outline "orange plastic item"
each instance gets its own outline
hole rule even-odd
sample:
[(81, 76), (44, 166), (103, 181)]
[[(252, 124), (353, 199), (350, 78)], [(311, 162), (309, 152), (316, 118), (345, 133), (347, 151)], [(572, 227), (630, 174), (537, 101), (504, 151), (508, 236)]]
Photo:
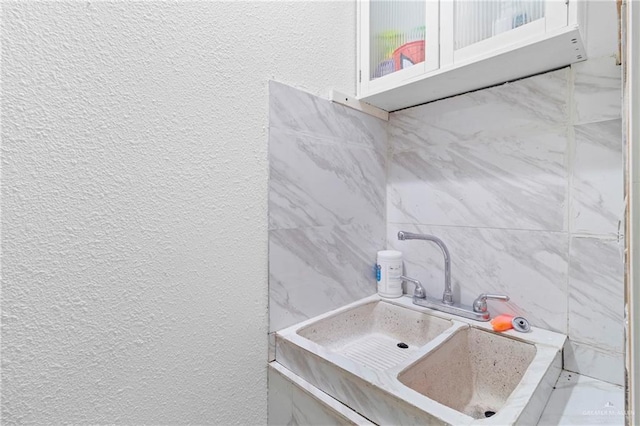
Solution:
[(503, 314), (497, 316), (490, 321), (493, 327), (494, 331), (502, 332), (513, 328), (512, 322), (514, 317), (511, 315)]
[(425, 61), (425, 40), (420, 40), (407, 43), (399, 47), (393, 52), (392, 57), (394, 62), (394, 66), (396, 71), (406, 68), (408, 66), (423, 62)]

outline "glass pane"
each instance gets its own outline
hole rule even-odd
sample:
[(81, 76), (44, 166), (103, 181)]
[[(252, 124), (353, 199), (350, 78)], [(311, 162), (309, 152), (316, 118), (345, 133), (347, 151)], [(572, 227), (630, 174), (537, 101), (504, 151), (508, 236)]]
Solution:
[(378, 78), (425, 61), (425, 1), (371, 0), (370, 7), (370, 79)]
[(456, 50), (534, 21), (544, 17), (545, 0), (497, 0), (492, 1), (482, 0), (455, 0), (454, 12), (455, 16), (455, 46)]

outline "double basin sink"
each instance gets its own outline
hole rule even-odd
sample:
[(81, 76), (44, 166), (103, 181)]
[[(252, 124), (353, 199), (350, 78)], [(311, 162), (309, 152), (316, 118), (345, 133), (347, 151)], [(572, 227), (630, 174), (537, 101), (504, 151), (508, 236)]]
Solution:
[(536, 424), (545, 406), (553, 386), (561, 371), (561, 352), (565, 339), (564, 335), (534, 328), (531, 333), (522, 334), (512, 331), (499, 334), (492, 332), (488, 324), (456, 317), (413, 305), (410, 298), (382, 299), (376, 295), (283, 330), (276, 334), (276, 361), (368, 419), (379, 424)]

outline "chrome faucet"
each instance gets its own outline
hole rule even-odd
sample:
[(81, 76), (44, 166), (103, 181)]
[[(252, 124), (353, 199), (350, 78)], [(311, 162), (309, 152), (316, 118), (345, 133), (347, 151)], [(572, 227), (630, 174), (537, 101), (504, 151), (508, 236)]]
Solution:
[(453, 297), (451, 283), (451, 258), (447, 247), (441, 239), (432, 235), (424, 234), (416, 234), (402, 231), (398, 231), (398, 240), (404, 240), (417, 239), (431, 241), (439, 246), (444, 256), (445, 278), (445, 286), (442, 299), (442, 302), (448, 305), (453, 305)]
[(425, 307), (479, 321), (488, 321), (491, 317), (487, 305), (487, 299), (493, 299), (497, 300), (508, 301), (509, 297), (505, 295), (489, 294), (482, 294), (477, 297), (471, 306), (464, 305), (454, 302), (451, 286), (451, 256), (446, 246), (442, 240), (432, 235), (424, 234), (416, 234), (402, 231), (398, 231), (398, 240), (417, 239), (431, 241), (437, 244), (443, 252), (445, 265), (445, 287), (442, 299), (436, 299), (428, 297), (420, 281), (406, 276), (401, 276), (402, 280), (415, 284), (415, 290), (413, 298), (413, 303), (419, 306)]

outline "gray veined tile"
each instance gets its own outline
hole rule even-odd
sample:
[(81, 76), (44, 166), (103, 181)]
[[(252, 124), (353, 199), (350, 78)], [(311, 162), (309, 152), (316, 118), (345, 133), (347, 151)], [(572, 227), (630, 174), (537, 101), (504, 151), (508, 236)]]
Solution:
[(530, 134), (566, 124), (568, 119), (568, 85), (569, 69), (565, 68), (503, 85), (458, 96), (397, 112), (391, 114), (389, 124), (390, 141), (394, 152), (414, 149), (428, 142), (436, 141), (443, 133), (448, 134), (451, 139), (473, 142), (478, 137), (486, 137)]
[(537, 425), (541, 426), (574, 425), (582, 426), (591, 425), (624, 425), (625, 392), (623, 387), (600, 381), (584, 375), (563, 371), (558, 379), (544, 412)]
[(622, 352), (624, 343), (623, 314), (624, 309), (623, 260), (620, 246), (617, 241), (573, 237), (571, 241), (569, 275), (569, 336), (572, 341), (583, 343), (617, 352)]
[[(302, 425), (317, 425), (322, 426), (338, 424), (343, 425), (359, 425), (364, 426), (373, 424), (344, 404), (330, 396), (281, 364), (273, 362), (268, 365), (270, 379), (272, 374), (278, 374), (288, 380), (293, 392), (290, 403), (292, 415), (288, 423), (282, 423), (289, 425), (297, 424)], [(304, 366), (303, 371), (307, 370), (309, 366), (305, 362), (298, 365)], [(298, 353), (293, 352), (289, 354), (297, 357)], [(339, 382), (341, 377), (336, 376)]]
[(470, 305), (480, 293), (504, 293), (512, 299), (508, 302), (490, 302), (491, 314), (509, 313), (526, 317), (534, 326), (565, 333), (567, 321), (567, 290), (566, 286), (568, 262), (567, 258), (568, 244), (566, 233), (534, 231), (396, 224), (389, 223), (387, 237), (389, 246), (403, 252), (405, 274), (421, 280), (429, 296), (440, 297), (444, 288), (443, 255), (437, 246), (427, 241), (412, 240), (397, 241), (398, 230), (437, 235), (446, 243), (450, 251), (452, 260), (452, 285), (455, 299)]
[(385, 218), (386, 176), (385, 157), (375, 151), (358, 147), (329, 144), (323, 139), (304, 134), (277, 128), (270, 129), (269, 142), (270, 179), (269, 184), (269, 229), (277, 229), (313, 226), (340, 225), (354, 223), (378, 223)]
[(386, 152), (387, 145), (386, 122), (364, 113), (340, 105), (278, 82), (270, 81), (269, 88), (269, 128), (281, 128), (294, 130), (334, 139), (335, 143), (342, 144), (355, 144)]
[(293, 395), (293, 418), (296, 424), (301, 425), (312, 426), (316, 425), (321, 426), (336, 424), (356, 424), (347, 421), (329, 406), (326, 406), (306, 392), (296, 391)]
[(269, 426), (281, 426), (290, 424), (293, 418), (293, 391), (294, 387), (290, 381), (269, 365), (267, 369), (268, 373), (268, 418), (267, 422)]
[(623, 208), (623, 178), (622, 135), (621, 120), (613, 120), (575, 126), (575, 155), (573, 167), (573, 172), (571, 210), (572, 232), (577, 233), (609, 234), (616, 235), (618, 231), (618, 224)]
[(609, 56), (589, 60), (571, 65), (575, 74), (574, 85), (575, 124), (594, 122), (621, 118), (622, 106), (621, 66), (616, 65), (615, 57)]
[(306, 319), (334, 309), (375, 293), (376, 285), (373, 270), (377, 251), (383, 249), (385, 244), (384, 222), (374, 225), (359, 224), (329, 227), (305, 228), (269, 231), (269, 295), (270, 331), (276, 331)]
[(387, 215), (389, 222), (408, 222), (438, 225), (530, 229), (557, 231), (566, 230), (567, 214), (567, 171), (566, 167), (567, 127), (560, 127), (543, 133), (488, 137), (479, 137), (472, 141), (460, 141), (452, 134), (440, 133), (438, 137), (425, 142), (419, 149), (396, 153), (391, 157), (388, 174)]
[(592, 346), (579, 343), (568, 340), (563, 352), (564, 360), (564, 369), (570, 371), (579, 373), (600, 380), (617, 385), (624, 386), (624, 354), (622, 353), (596, 348)]

